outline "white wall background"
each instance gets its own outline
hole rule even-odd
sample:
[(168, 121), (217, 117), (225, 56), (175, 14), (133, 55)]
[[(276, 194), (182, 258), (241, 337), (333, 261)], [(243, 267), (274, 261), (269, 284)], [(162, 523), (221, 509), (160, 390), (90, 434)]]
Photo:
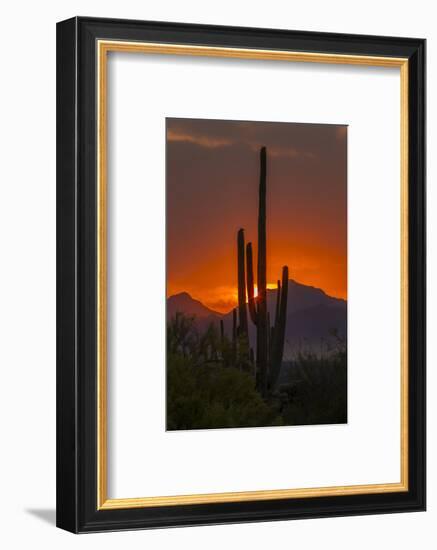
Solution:
[[(100, 544), (109, 549), (125, 545), (131, 548), (235, 548), (243, 545), (253, 549), (275, 547), (358, 549), (391, 547), (399, 549), (415, 547), (426, 549), (435, 548), (437, 512), (437, 452), (435, 422), (437, 414), (437, 401), (431, 398), (437, 390), (435, 328), (437, 321), (437, 295), (432, 281), (437, 279), (436, 217), (437, 196), (433, 183), (437, 175), (437, 167), (432, 154), (437, 146), (435, 97), (437, 93), (437, 34), (432, 2), (425, 0), (408, 1), (370, 0), (357, 6), (344, 0), (298, 2), (225, 0), (213, 3), (192, 0), (149, 2), (138, 0), (75, 0), (30, 2), (17, 0), (3, 5), (2, 12), (0, 83), (0, 260), (0, 419), (1, 441), (0, 466), (0, 542), (7, 549), (23, 548), (29, 545), (48, 548), (93, 548)], [(428, 37), (428, 135), (429, 165), (428, 175), (429, 309), (428, 326), (429, 442), (428, 513), (330, 519), (93, 535), (77, 537), (54, 528), (55, 484), (55, 22), (73, 15), (81, 15), (300, 29), (305, 30)]]
[[(109, 266), (108, 319), (109, 323), (108, 370), (108, 496), (114, 498), (176, 494), (184, 494), (395, 482), (400, 481), (400, 209), (400, 69), (317, 65), (262, 62), (251, 64), (247, 60), (161, 59), (159, 64), (151, 55), (119, 53), (109, 57), (108, 153), (109, 227), (108, 256)], [(146, 182), (165, 182), (165, 116), (330, 123), (348, 123), (348, 425), (167, 432), (165, 428), (165, 265), (165, 185), (150, 185)], [(189, 85), (175, 94), (173, 82), (194, 82), (203, 81), (201, 91)], [(268, 464), (274, 456), (274, 468), (255, 469), (248, 468), (255, 455), (260, 463)], [(138, 240), (132, 235), (141, 235), (141, 245), (148, 254), (138, 254)], [(226, 99), (229, 81), (233, 83), (232, 100)], [(372, 327), (372, 346), (368, 346), (368, 327)], [(143, 312), (154, 311), (148, 322)], [(199, 456), (208, 468), (199, 467)], [(372, 211), (372, 228), (367, 222)], [(375, 304), (380, 306), (375, 320)]]

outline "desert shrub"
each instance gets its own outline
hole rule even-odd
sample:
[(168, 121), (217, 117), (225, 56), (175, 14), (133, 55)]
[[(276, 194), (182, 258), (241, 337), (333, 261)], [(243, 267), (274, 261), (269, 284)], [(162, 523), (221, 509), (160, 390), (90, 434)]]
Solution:
[(309, 352), (299, 354), (296, 360), (288, 365), (288, 403), (282, 412), (286, 425), (307, 424), (343, 423), (347, 422), (347, 360), (346, 347), (334, 350), (321, 357)]
[(167, 430), (289, 425), (345, 423), (347, 419), (347, 361), (346, 344), (334, 331), (317, 354), (310, 348), (299, 350), (295, 358), (282, 366), (281, 383), (277, 391), (264, 400), (256, 388), (253, 363), (249, 358), (249, 343), (238, 338), (235, 342), (220, 334), (217, 327), (211, 323), (201, 334), (197, 328), (194, 317), (188, 317), (179, 312), (168, 322), (167, 333)]
[(247, 373), (231, 367), (226, 367), (220, 364), (194, 364), (192, 360), (178, 354), (167, 356), (167, 430), (265, 426), (282, 424), (282, 420), (263, 400), (255, 388), (254, 377)]

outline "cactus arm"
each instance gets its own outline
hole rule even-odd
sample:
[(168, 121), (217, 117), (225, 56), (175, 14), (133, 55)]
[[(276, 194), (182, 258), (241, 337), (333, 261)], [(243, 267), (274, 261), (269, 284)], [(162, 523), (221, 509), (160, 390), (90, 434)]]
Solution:
[(234, 365), (236, 364), (237, 354), (237, 310), (235, 307), (233, 310), (233, 314), (232, 335), (232, 355), (234, 363)]
[(247, 267), (246, 271), (247, 275), (247, 285), (248, 301), (248, 305), (250, 317), (255, 327), (257, 323), (257, 317), (256, 302), (254, 294), (254, 285), (253, 266), (252, 243), (249, 242), (246, 247), (246, 257)]
[(279, 279), (277, 282), (277, 294), (276, 299), (275, 318), (274, 325), (276, 326), (278, 322), (279, 318), (280, 305), (281, 289), (281, 283)]
[(279, 322), (278, 340), (279, 352), (279, 357), (281, 363), (282, 361), (285, 338), (285, 332), (287, 317), (288, 288), (288, 281), (289, 275), (288, 266), (284, 266), (282, 273), (282, 286), (280, 303)]
[(276, 303), (275, 310), (274, 323), (270, 330), (270, 343), (269, 347), (270, 357), (270, 362), (272, 362), (274, 357), (274, 351), (276, 343), (277, 328), (279, 323), (280, 300), (281, 292), (281, 284), (279, 279), (277, 282)]
[(279, 322), (280, 301), (281, 293), (281, 283), (278, 279), (277, 284), (276, 301), (274, 323), (271, 328), (270, 335), (270, 362), (273, 363), (275, 355), (276, 339), (278, 330)]
[(244, 230), (240, 229), (238, 232), (237, 240), (238, 254), (238, 301), (239, 323), (239, 336), (248, 336), (248, 324), (246, 302), (246, 286), (245, 263), (245, 253)]
[(285, 339), (285, 331), (287, 316), (288, 288), (288, 267), (284, 265), (282, 273), (282, 284), (278, 320), (275, 329), (275, 335), (272, 353), (272, 357), (269, 381), (269, 387), (271, 391), (274, 391), (278, 380), (282, 364)]
[(271, 327), (270, 314), (267, 310), (267, 361), (268, 365), (271, 359), (271, 355), (272, 335), (273, 327)]

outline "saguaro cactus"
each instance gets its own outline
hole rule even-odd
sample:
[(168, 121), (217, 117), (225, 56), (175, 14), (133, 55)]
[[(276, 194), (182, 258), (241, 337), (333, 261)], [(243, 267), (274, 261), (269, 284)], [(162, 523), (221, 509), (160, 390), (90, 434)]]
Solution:
[[(257, 330), (256, 354), (256, 366), (257, 388), (265, 398), (270, 391), (274, 390), (279, 374), (282, 361), (284, 344), (288, 293), (288, 267), (284, 265), (282, 275), (282, 286), (278, 280), (277, 297), (274, 326), (270, 329), (270, 320), (267, 308), (267, 281), (266, 204), (266, 176), (267, 168), (266, 147), (261, 147), (260, 154), (259, 209), (258, 214), (258, 247), (257, 280), (258, 296), (255, 298), (254, 285), (252, 243), (248, 243), (246, 249), (246, 265), (248, 305), (250, 317)], [(242, 241), (244, 245), (244, 235)]]
[(262, 147), (260, 151), (260, 170), (259, 193), (258, 230), (258, 251), (257, 274), (257, 285), (258, 289), (257, 304), (257, 370), (259, 374), (259, 386), (263, 395), (267, 392), (268, 349), (268, 341), (266, 280), (266, 271), (267, 267), (266, 256), (266, 148)]

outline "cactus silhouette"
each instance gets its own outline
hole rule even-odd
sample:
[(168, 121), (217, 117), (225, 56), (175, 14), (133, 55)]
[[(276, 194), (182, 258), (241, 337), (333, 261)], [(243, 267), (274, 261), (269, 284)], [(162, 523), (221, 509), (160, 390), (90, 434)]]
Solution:
[(272, 330), (270, 353), (270, 368), (268, 385), (270, 391), (274, 391), (277, 384), (283, 357), (283, 353), (285, 340), (285, 332), (287, 312), (288, 290), (288, 267), (284, 266), (282, 270), (282, 289), (280, 281), (278, 281), (275, 320), (275, 324)]
[(237, 240), (238, 254), (238, 303), (239, 325), (239, 336), (248, 338), (248, 326), (246, 302), (246, 291), (245, 268), (245, 253), (244, 230), (240, 229), (238, 232)]
[(250, 317), (252, 321), (256, 327), (257, 321), (257, 315), (256, 300), (254, 294), (254, 284), (253, 267), (252, 244), (250, 241), (247, 245), (246, 250), (247, 274), (247, 283), (248, 305)]
[(256, 362), (257, 366), (258, 382), (260, 390), (264, 396), (267, 392), (268, 354), (268, 336), (267, 313), (266, 274), (266, 148), (262, 147), (260, 153), (260, 170), (259, 193), (258, 228), (258, 250), (257, 273), (257, 285), (258, 289), (257, 304), (257, 358)]
[(236, 364), (237, 358), (237, 310), (235, 307), (233, 310), (232, 337), (232, 356), (234, 365)]
[[(282, 272), (282, 284), (278, 281), (276, 306), (274, 324), (271, 328), (270, 316), (267, 309), (267, 274), (266, 201), (267, 147), (262, 147), (260, 151), (259, 209), (258, 216), (257, 297), (255, 291), (252, 243), (248, 242), (246, 248), (246, 269), (248, 306), (250, 318), (256, 327), (256, 386), (264, 398), (276, 388), (282, 362), (284, 345), (288, 294), (288, 267), (284, 266)], [(241, 267), (241, 256), (244, 262), (244, 233), (241, 228), (238, 234), (238, 285), (239, 307), (243, 305), (245, 323), (247, 328), (247, 316), (246, 303), (242, 304), (240, 297), (246, 296), (246, 288), (241, 276), (244, 271)]]

